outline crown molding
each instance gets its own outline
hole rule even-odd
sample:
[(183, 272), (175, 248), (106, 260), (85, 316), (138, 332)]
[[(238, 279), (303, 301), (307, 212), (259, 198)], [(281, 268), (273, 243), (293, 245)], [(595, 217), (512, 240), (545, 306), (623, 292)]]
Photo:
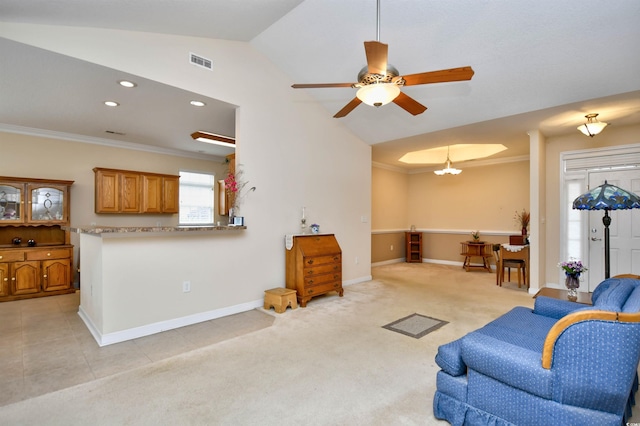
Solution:
[(138, 151), (181, 157), (213, 161), (225, 161), (224, 157), (201, 153), (196, 153), (135, 143), (80, 135), (62, 132), (32, 128), (0, 123), (0, 131), (4, 132), (55, 139), (84, 143)]

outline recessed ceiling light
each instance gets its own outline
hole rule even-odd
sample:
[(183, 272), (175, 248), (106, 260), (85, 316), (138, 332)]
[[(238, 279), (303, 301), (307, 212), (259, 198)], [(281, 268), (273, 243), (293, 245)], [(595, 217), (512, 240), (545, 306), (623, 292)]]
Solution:
[(137, 84), (133, 82), (125, 80), (118, 81), (118, 83), (124, 87), (128, 88), (132, 88), (137, 86)]
[(119, 106), (119, 103), (114, 101), (104, 101), (104, 103), (106, 106), (115, 107)]
[(193, 101), (190, 101), (190, 104), (194, 106), (201, 107), (205, 106), (206, 104), (204, 102), (195, 100), (191, 100)]

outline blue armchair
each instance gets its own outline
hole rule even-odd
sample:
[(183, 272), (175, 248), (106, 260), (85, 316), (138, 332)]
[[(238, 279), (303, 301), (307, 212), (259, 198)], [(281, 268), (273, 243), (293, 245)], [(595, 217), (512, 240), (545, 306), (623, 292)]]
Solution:
[(638, 382), (637, 370), (640, 359), (640, 280), (612, 278), (602, 282), (592, 294), (593, 306), (587, 306), (567, 301), (541, 297), (536, 298), (534, 309), (517, 307), (483, 327), (439, 348), (435, 359), (441, 369), (437, 374), (437, 388), (433, 403), (435, 417), (446, 420), (453, 425), (621, 425), (630, 417)]

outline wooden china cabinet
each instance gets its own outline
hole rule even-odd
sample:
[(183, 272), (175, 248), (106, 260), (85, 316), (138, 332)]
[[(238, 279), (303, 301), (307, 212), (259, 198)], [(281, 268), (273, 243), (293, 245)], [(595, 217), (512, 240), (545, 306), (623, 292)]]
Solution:
[(69, 194), (72, 181), (6, 177), (0, 177), (0, 302), (76, 292), (72, 284), (73, 247), (70, 243), (69, 232), (63, 230), (62, 226), (69, 226)]

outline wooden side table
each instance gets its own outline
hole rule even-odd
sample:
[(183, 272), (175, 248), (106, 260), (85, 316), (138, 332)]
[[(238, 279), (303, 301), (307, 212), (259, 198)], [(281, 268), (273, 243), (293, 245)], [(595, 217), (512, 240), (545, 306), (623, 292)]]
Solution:
[[(567, 295), (569, 291), (565, 290), (545, 287), (539, 290), (534, 297), (535, 298), (539, 296), (544, 296), (556, 299), (569, 301)], [(576, 302), (582, 304), (588, 305), (592, 305), (591, 293), (582, 292), (578, 292), (578, 298)]]
[[(490, 265), (490, 258), (493, 257), (492, 250), (492, 244), (483, 242), (461, 242), (461, 255), (466, 256), (462, 267), (468, 272), (470, 269), (474, 268), (486, 270), (487, 272), (492, 273)], [(471, 265), (471, 258), (478, 257), (482, 258), (482, 265)]]

